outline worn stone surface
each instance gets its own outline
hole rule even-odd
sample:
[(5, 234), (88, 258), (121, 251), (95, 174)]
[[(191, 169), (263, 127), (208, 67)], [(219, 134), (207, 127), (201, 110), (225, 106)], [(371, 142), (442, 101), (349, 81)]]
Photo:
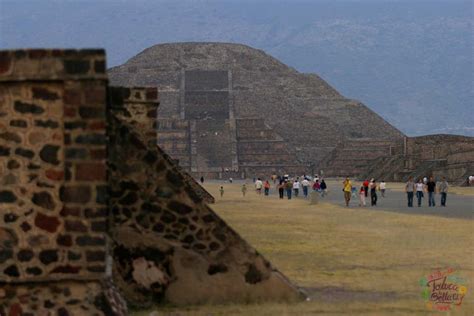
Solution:
[[(91, 282), (69, 281), (51, 283), (23, 284), (15, 285), (11, 284), (3, 285), (0, 291), (0, 315), (20, 316), (21, 315), (56, 315), (60, 316), (73, 315), (127, 315), (127, 311), (123, 307), (125, 303), (112, 283), (107, 280)], [(41, 273), (38, 268), (27, 268), (32, 276)]]
[[(111, 89), (107, 92), (104, 57), (101, 51), (31, 50), (0, 52), (1, 59), (8, 61), (0, 74), (1, 111), (6, 114), (0, 116), (0, 169), (9, 171), (1, 174), (0, 207), (0, 283), (4, 296), (0, 302), (0, 314), (19, 315), (53, 314), (62, 315), (125, 315), (127, 310), (120, 294), (110, 282), (107, 272), (110, 268), (109, 250), (114, 259), (114, 280), (130, 302), (142, 306), (165, 301), (179, 304), (213, 302), (258, 300), (291, 300), (301, 298), (301, 293), (211, 210), (205, 203), (214, 199), (156, 145), (156, 127), (157, 88)], [(194, 108), (191, 115), (200, 115)], [(107, 101), (109, 114), (105, 115)], [(107, 233), (112, 235), (112, 244)]]
[[(111, 87), (109, 90), (109, 96), (111, 104), (115, 110), (120, 112), (123, 117), (127, 117), (129, 123), (138, 130), (142, 129), (142, 124), (147, 124), (147, 131), (144, 135), (148, 144), (152, 147), (155, 147), (156, 141), (155, 120), (157, 113), (156, 107), (153, 102), (155, 102), (157, 97), (157, 89), (139, 89), (135, 88), (130, 89), (121, 87)], [(174, 182), (178, 184), (184, 180), (187, 184), (189, 194), (193, 195), (195, 200), (202, 200), (208, 203), (215, 203), (214, 197), (208, 192), (188, 173), (183, 170), (180, 177), (168, 178), (169, 182)], [(151, 163), (155, 162), (158, 158), (153, 153), (148, 152), (144, 159)], [(170, 174), (174, 177), (174, 172)]]
[[(96, 62), (105, 61), (103, 50), (20, 50), (0, 52), (0, 58), (9, 62), (0, 74), (0, 182), (0, 290), (0, 315), (126, 315), (123, 302), (112, 302), (121, 297), (113, 286), (106, 285), (106, 248), (107, 228), (103, 223), (107, 221), (107, 212), (100, 211), (108, 200), (102, 189), (107, 186), (105, 158), (91, 158), (89, 152), (106, 151), (106, 146), (103, 140), (105, 134), (106, 88), (106, 76), (103, 69), (95, 67)], [(83, 118), (80, 109), (85, 106), (94, 106), (93, 114)], [(71, 130), (66, 127), (77, 121), (85, 122), (85, 128)], [(85, 210), (98, 214), (92, 220), (84, 216)], [(70, 141), (83, 138), (76, 145)], [(93, 127), (93, 132), (87, 129), (90, 123)], [(81, 151), (87, 154), (81, 155), (76, 153)]]
[[(64, 105), (77, 109), (85, 106), (86, 95), (93, 90), (95, 95), (102, 93), (102, 104), (93, 104), (104, 113), (90, 120), (96, 124), (102, 120), (102, 129), (95, 128), (94, 135), (105, 135), (105, 110), (106, 83), (104, 74), (83, 73), (64, 68), (64, 61), (74, 64), (76, 60), (89, 64), (95, 60), (102, 60), (105, 56), (99, 51), (84, 52), (39, 50), (31, 57), (28, 50), (24, 56), (13, 51), (7, 52), (15, 66), (7, 73), (0, 75), (0, 92), (3, 100), (2, 111), (6, 111), (7, 115), (0, 117), (0, 146), (8, 148), (9, 155), (2, 160), (2, 164), (9, 169), (9, 173), (2, 173), (0, 199), (0, 208), (6, 208), (18, 217), (15, 221), (7, 220), (4, 225), (18, 232), (19, 244), (26, 245), (27, 241), (39, 248), (35, 249), (37, 267), (8, 260), (4, 265), (15, 265), (19, 273), (11, 273), (4, 278), (0, 272), (0, 281), (43, 279), (48, 278), (53, 271), (63, 271), (55, 274), (53, 279), (101, 277), (102, 273), (92, 272), (86, 268), (78, 270), (57, 268), (68, 264), (67, 259), (60, 250), (64, 243), (58, 245), (59, 235), (64, 233), (66, 226), (61, 211), (75, 204), (81, 214), (82, 210), (99, 208), (96, 199), (96, 191), (107, 183), (105, 160), (89, 161), (89, 156), (65, 156), (65, 151), (70, 151), (70, 147), (87, 152), (91, 150), (105, 150), (105, 144), (93, 141), (75, 145), (67, 142), (68, 138), (90, 137), (89, 131), (80, 129), (70, 130), (63, 129), (66, 125), (79, 120), (89, 123), (89, 119), (82, 118), (77, 110), (76, 116), (64, 116)], [(84, 229), (77, 232), (92, 237), (104, 237), (105, 233), (92, 228), (92, 221), (83, 220)], [(78, 249), (78, 253), (104, 248), (104, 245), (87, 245)], [(77, 99), (64, 101), (66, 92), (74, 91)], [(39, 274), (27, 275), (26, 268), (39, 268), (33, 271), (43, 271)], [(83, 80), (76, 80), (78, 73)], [(22, 249), (13, 249), (15, 254)], [(76, 246), (74, 237), (72, 246)]]
[(380, 158), (376, 160), (371, 164), (371, 168), (360, 176), (366, 178), (370, 177), (369, 175), (390, 181), (406, 181), (410, 175), (416, 179), (431, 175), (439, 179), (444, 176), (452, 184), (464, 185), (468, 177), (474, 173), (474, 137), (451, 135), (428, 135), (417, 137), (406, 137), (402, 151), (388, 157)]
[(114, 280), (131, 305), (144, 306), (164, 302), (179, 304), (189, 304), (213, 302), (276, 300), (297, 300), (303, 296), (289, 281), (210, 209), (194, 192), (182, 170), (155, 144), (154, 115), (143, 115), (152, 111), (156, 104), (138, 105), (128, 100), (130, 94), (133, 98), (136, 94), (122, 92), (122, 99), (115, 96), (110, 109), (109, 136), (110, 142), (108, 163), (110, 168), (110, 204), (113, 220), (111, 227), (114, 261)]

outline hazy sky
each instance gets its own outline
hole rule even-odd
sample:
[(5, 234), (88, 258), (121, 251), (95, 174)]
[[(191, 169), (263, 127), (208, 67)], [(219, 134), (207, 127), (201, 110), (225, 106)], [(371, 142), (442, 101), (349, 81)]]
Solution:
[(437, 1), (419, 0), (340, 0), (300, 1), (288, 0), (244, 1), (240, 0), (206, 1), (158, 1), (148, 0), (128, 1), (0, 0), (0, 48), (48, 47), (69, 48), (103, 47), (107, 50), (108, 67), (118, 65), (150, 46), (167, 42), (204, 41), (241, 43), (261, 49), (300, 71), (317, 73), (347, 97), (361, 100), (403, 131), (413, 135), (428, 133), (457, 133), (474, 135), (472, 119), (474, 93), (473, 82), (473, 1), (441, 0)]

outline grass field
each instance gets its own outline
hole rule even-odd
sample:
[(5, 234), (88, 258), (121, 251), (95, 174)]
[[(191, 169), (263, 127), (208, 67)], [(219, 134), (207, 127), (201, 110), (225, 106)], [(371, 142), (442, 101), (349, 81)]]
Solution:
[[(154, 311), (151, 315), (309, 315), (313, 314), (390, 315), (428, 315), (436, 312), (429, 310), (422, 297), (419, 280), (436, 268), (451, 267), (458, 271), (458, 275), (468, 280), (468, 291), (461, 308), (452, 315), (474, 315), (474, 233), (474, 223), (468, 220), (401, 214), (360, 208), (348, 209), (329, 204), (310, 205), (304, 199), (280, 200), (275, 197), (258, 196), (250, 190), (245, 198), (241, 194), (239, 184), (225, 184), (224, 198), (219, 198), (218, 185), (210, 183), (206, 187), (218, 200), (212, 208), (250, 243), (263, 254), (281, 271), (298, 285), (305, 288), (312, 301), (285, 305), (274, 303), (243, 305), (196, 306), (178, 309), (170, 307)], [(150, 315), (149, 311), (134, 314), (139, 315)]]

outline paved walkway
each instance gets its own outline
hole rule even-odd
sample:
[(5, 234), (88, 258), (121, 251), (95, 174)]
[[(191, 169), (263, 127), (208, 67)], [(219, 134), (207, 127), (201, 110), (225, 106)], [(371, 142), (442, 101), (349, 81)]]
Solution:
[[(366, 200), (366, 209), (370, 209), (375, 211), (380, 210), (409, 214), (419, 214), (453, 218), (470, 219), (474, 219), (474, 196), (459, 195), (448, 193), (446, 207), (440, 207), (440, 194), (435, 195), (436, 207), (428, 207), (428, 202), (426, 192), (421, 207), (418, 207), (416, 197), (414, 199), (414, 207), (408, 207), (406, 193), (398, 190), (390, 190), (390, 187), (386, 192), (386, 197), (382, 199), (380, 191), (377, 192), (378, 198), (378, 202), (376, 207), (370, 207), (370, 193)], [(342, 189), (342, 179), (340, 184), (331, 179), (328, 183), (329, 194), (320, 200), (339, 205), (345, 207), (345, 204)], [(352, 209), (359, 209), (359, 198), (357, 194), (357, 198), (352, 198), (349, 207)], [(270, 196), (277, 199), (278, 193), (273, 182), (270, 192)], [(254, 190), (252, 180), (246, 180), (246, 181), (250, 195)], [(240, 185), (245, 182), (241, 180), (236, 180), (233, 185)], [(222, 184), (223, 181), (211, 180), (210, 183)], [(301, 189), (298, 199), (303, 199)]]
[[(420, 214), (454, 218), (470, 219), (474, 219), (474, 196), (458, 195), (448, 193), (446, 207), (440, 207), (440, 194), (435, 195), (436, 207), (428, 207), (428, 201), (426, 192), (424, 195), (425, 197), (422, 202), (422, 206), (418, 208), (416, 197), (414, 199), (414, 207), (408, 207), (406, 193), (388, 189), (385, 194), (385, 198), (381, 197), (381, 193), (377, 190), (378, 199), (377, 206), (373, 207), (370, 206), (370, 192), (366, 200), (367, 205), (366, 209), (380, 210), (411, 214)], [(341, 185), (331, 183), (329, 186), (329, 194), (323, 200), (339, 205), (345, 206), (341, 183)], [(352, 198), (350, 202), (350, 208), (359, 208), (359, 198), (357, 194), (357, 198)]]

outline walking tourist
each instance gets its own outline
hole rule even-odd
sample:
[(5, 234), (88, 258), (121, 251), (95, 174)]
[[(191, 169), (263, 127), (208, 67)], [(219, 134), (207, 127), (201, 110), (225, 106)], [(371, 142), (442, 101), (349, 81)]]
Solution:
[(243, 187), (241, 189), (243, 196), (244, 198), (245, 196), (247, 191), (247, 187), (245, 183), (241, 186)]
[(220, 190), (220, 194), (221, 198), (222, 198), (224, 194), (224, 190), (223, 186), (221, 186), (219, 192)]
[(288, 180), (287, 182), (286, 180), (285, 187), (288, 200), (290, 200), (292, 198), (292, 194), (293, 182), (292, 184), (291, 180)]
[(281, 199), (285, 198), (284, 197), (284, 194), (285, 184), (283, 180), (280, 180), (278, 187), (279, 197)]
[(264, 195), (267, 196), (269, 195), (270, 186), (270, 182), (267, 180), (266, 179), (264, 186)]
[(377, 202), (377, 195), (376, 191), (377, 189), (377, 185), (374, 178), (372, 178), (369, 184), (370, 192), (371, 202), (371, 206), (376, 206)]
[(365, 195), (366, 198), (368, 196), (369, 182), (368, 180), (365, 180), (363, 183)]
[(319, 192), (320, 192), (321, 188), (321, 186), (319, 182), (319, 180), (316, 180), (313, 185), (313, 190)]
[(347, 176), (343, 183), (343, 189), (345, 202), (347, 207), (349, 206), (349, 202), (351, 198), (352, 184), (348, 177)]
[(299, 193), (300, 186), (300, 182), (298, 181), (298, 177), (294, 182), (293, 185), (293, 189), (295, 197), (298, 197)]
[(382, 180), (379, 185), (380, 191), (381, 191), (381, 195), (384, 199), (385, 196), (386, 186), (386, 184), (384, 180)]
[(308, 188), (310, 184), (311, 183), (307, 180), (306, 176), (301, 183), (303, 190), (303, 194), (306, 199), (308, 196)]
[(413, 180), (413, 177), (410, 176), (408, 180), (405, 185), (405, 191), (407, 195), (408, 205), (408, 207), (413, 207), (413, 199), (415, 188), (415, 184)]
[(365, 188), (362, 184), (359, 191), (359, 206), (364, 206), (365, 208), (366, 204), (365, 191)]
[(435, 204), (435, 198), (436, 182), (435, 182), (433, 177), (431, 175), (429, 179), (429, 180), (426, 184), (426, 186), (428, 194), (428, 203), (429, 207), (433, 206), (434, 208)]
[(357, 199), (357, 190), (356, 186), (353, 186), (351, 190), (351, 197), (355, 199), (356, 197)]
[(201, 184), (205, 183), (204, 182), (204, 178), (202, 175), (200, 179)]
[(327, 186), (324, 179), (322, 179), (321, 182), (320, 186), (321, 192), (321, 197), (324, 197), (327, 193)]
[(449, 186), (447, 181), (445, 177), (443, 175), (442, 180), (439, 185), (439, 191), (441, 196), (441, 200), (440, 203), (442, 207), (444, 207), (446, 206), (446, 202), (448, 190)]
[(424, 193), (423, 193), (425, 185), (423, 183), (422, 179), (420, 178), (416, 184), (415, 186), (416, 190), (417, 203), (418, 207), (421, 207), (423, 196), (424, 198)]
[(259, 177), (255, 182), (256, 193), (259, 195), (261, 195), (262, 187), (263, 187), (263, 183)]

